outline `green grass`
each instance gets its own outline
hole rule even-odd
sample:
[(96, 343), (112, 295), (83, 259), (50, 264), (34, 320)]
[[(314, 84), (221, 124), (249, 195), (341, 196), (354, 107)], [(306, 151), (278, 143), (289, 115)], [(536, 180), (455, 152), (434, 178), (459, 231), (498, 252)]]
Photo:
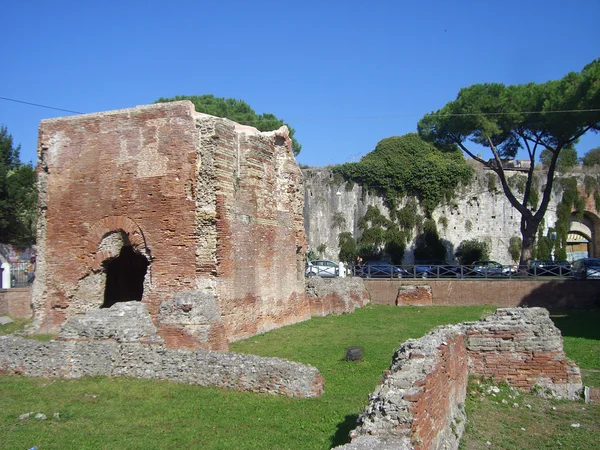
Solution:
[(586, 404), (581, 402), (563, 401), (542, 398), (533, 394), (523, 394), (504, 385), (499, 386), (501, 392), (495, 393), (489, 391), (490, 384), (476, 384), (471, 382), (466, 405), (468, 420), (465, 433), (461, 441), (461, 450), (484, 449), (503, 449), (507, 450), (530, 449), (549, 449), (594, 450), (600, 448), (600, 405)]
[[(369, 306), (349, 315), (318, 318), (232, 344), (231, 351), (281, 357), (315, 365), (326, 379), (326, 393), (317, 399), (296, 399), (162, 382), (127, 379), (90, 378), (78, 380), (36, 379), (14, 376), (0, 376), (0, 448), (30, 448), (35, 445), (40, 449), (162, 449), (185, 448), (222, 449), (325, 449), (346, 442), (348, 433), (355, 425), (357, 416), (368, 403), (368, 394), (374, 390), (384, 369), (388, 368), (393, 352), (408, 338), (422, 336), (437, 325), (475, 320), (493, 310), (489, 307), (415, 307)], [(557, 410), (536, 401), (547, 401), (534, 397), (531, 401), (532, 411), (477, 401), (473, 407), (471, 395), (467, 404), (470, 414), (467, 448), (487, 448), (486, 440), (494, 442), (493, 448), (556, 448), (558, 439), (567, 448), (587, 448), (588, 437), (598, 432), (598, 407), (575, 402), (553, 403)], [(584, 380), (588, 385), (599, 386), (594, 370), (600, 370), (597, 327), (598, 312), (556, 314), (553, 319), (563, 331), (567, 354), (584, 368)], [(535, 438), (521, 441), (522, 427), (542, 435), (549, 426), (554, 437), (539, 447)], [(364, 347), (364, 361), (346, 362), (342, 360), (346, 348), (353, 345)], [(49, 417), (44, 422), (33, 419), (19, 420), (17, 416), (29, 412), (41, 412)], [(490, 428), (478, 428), (478, 418), (485, 418)], [(581, 428), (571, 430), (570, 422), (581, 423)], [(524, 416), (533, 412), (537, 413), (528, 419)], [(59, 418), (52, 418), (54, 413), (61, 413)]]
[[(487, 387), (471, 383), (466, 404), (468, 419), (466, 431), (461, 442), (461, 449), (465, 450), (494, 448), (510, 450), (515, 449), (566, 449), (579, 450), (600, 448), (600, 405), (545, 399), (532, 394), (520, 394), (501, 385), (501, 391), (494, 396), (487, 392)], [(580, 366), (584, 385), (600, 388), (600, 311), (579, 311), (555, 312), (550, 316), (563, 335), (564, 347), (567, 356)], [(514, 402), (518, 404), (518, 408), (513, 407)], [(572, 428), (571, 424), (580, 424)]]
[(564, 348), (568, 357), (577, 363), (581, 369), (583, 381), (585, 385), (596, 387), (600, 387), (600, 310), (595, 310), (591, 311), (573, 311), (552, 313), (551, 317), (558, 328), (560, 328), (563, 335)]
[[(355, 425), (357, 416), (368, 401), (368, 394), (374, 390), (384, 369), (388, 368), (393, 353), (408, 337), (420, 337), (437, 325), (477, 319), (492, 309), (483, 307), (396, 307), (378, 306), (360, 309), (355, 314), (320, 318), (270, 332), (232, 345), (232, 351), (282, 357), (314, 365), (320, 370), (326, 381), (326, 392), (322, 397), (314, 399), (296, 399), (183, 385), (166, 382), (97, 378), (74, 380), (33, 379), (16, 376), (0, 376), (0, 434), (3, 448), (28, 448), (37, 445), (40, 450), (73, 448), (84, 449), (162, 449), (185, 448), (222, 449), (325, 449), (346, 442), (348, 433)], [(358, 363), (341, 361), (347, 346), (358, 345), (364, 347), (364, 360)], [(27, 412), (40, 412), (50, 417), (45, 421), (30, 419), (20, 421), (17, 416)], [(63, 415), (56, 420), (51, 416), (58, 412)]]

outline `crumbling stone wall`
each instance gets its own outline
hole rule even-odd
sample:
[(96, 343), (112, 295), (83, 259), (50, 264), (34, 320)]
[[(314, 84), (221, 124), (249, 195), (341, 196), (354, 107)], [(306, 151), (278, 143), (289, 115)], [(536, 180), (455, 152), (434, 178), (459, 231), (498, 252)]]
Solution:
[[(284, 395), (296, 397), (315, 397), (324, 393), (324, 379), (315, 367), (276, 358), (263, 358), (258, 356), (200, 350), (167, 349), (148, 311), (147, 304), (140, 302), (120, 302), (109, 308), (74, 316), (65, 323), (57, 340), (45, 343), (9, 336), (0, 339), (0, 373), (47, 377), (76, 378), (87, 376), (123, 376), (170, 381)], [(210, 317), (204, 317), (205, 322), (210, 323)], [(185, 298), (177, 300), (186, 303)]]
[(358, 426), (351, 434), (352, 443), (337, 448), (352, 449), (457, 449), (466, 421), (464, 405), (469, 374), (490, 377), (528, 391), (538, 384), (560, 396), (573, 399), (580, 395), (582, 387), (579, 369), (565, 358), (560, 332), (550, 320), (547, 310), (540, 308), (509, 308), (498, 310), (492, 315), (480, 321), (451, 326), (439, 327), (429, 334), (419, 339), (405, 341), (395, 354), (389, 370), (384, 373), (382, 383), (370, 397), (370, 403), (360, 416)]
[(331, 314), (337, 314), (350, 313), (354, 312), (356, 308), (362, 307), (368, 304), (370, 300), (362, 279), (353, 277), (341, 278), (329, 278), (311, 277), (306, 279), (306, 292), (312, 316), (325, 316)]
[(317, 369), (311, 366), (276, 358), (267, 358), (251, 355), (201, 350), (168, 349), (162, 344), (146, 344), (139, 342), (118, 342), (114, 340), (98, 341), (57, 341), (43, 342), (10, 336), (0, 336), (0, 373), (39, 377), (64, 378), (79, 378), (89, 376), (124, 376), (176, 382), (298, 397), (315, 397), (324, 393), (324, 381)]
[[(107, 284), (108, 263), (116, 260), (124, 249), (130, 249), (148, 265), (139, 292), (144, 302), (168, 347), (226, 348), (228, 342), (311, 317), (304, 293), (303, 263), (305, 248), (302, 175), (292, 153), (287, 127), (266, 134), (230, 121), (194, 112), (192, 103), (185, 101), (41, 121), (38, 154), (39, 191), (38, 262), (32, 297), (35, 330), (54, 334), (70, 317), (99, 309), (103, 305)], [(207, 330), (207, 316), (212, 328)]]
[(474, 375), (493, 378), (496, 382), (505, 381), (512, 386), (530, 391), (536, 385), (549, 388), (561, 397), (572, 398), (577, 397), (581, 388), (581, 376), (577, 366), (566, 358), (564, 353), (562, 337), (559, 329), (555, 327), (544, 308), (530, 308), (528, 309), (499, 309), (492, 315), (480, 321), (467, 325), (466, 334), (466, 346), (469, 359), (470, 371)]

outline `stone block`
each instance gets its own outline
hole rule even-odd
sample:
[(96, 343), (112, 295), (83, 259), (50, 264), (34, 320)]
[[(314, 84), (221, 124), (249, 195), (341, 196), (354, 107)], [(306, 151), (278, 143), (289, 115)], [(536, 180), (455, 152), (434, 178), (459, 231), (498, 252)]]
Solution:
[(148, 311), (147, 305), (141, 302), (118, 302), (110, 308), (97, 310), (71, 317), (62, 327), (58, 340), (105, 340), (110, 339), (119, 342), (150, 342), (159, 343), (164, 340), (158, 335), (157, 330)]
[(398, 289), (398, 294), (396, 300), (396, 305), (401, 306), (425, 306), (432, 305), (433, 303), (432, 291), (431, 286), (425, 285), (401, 285)]

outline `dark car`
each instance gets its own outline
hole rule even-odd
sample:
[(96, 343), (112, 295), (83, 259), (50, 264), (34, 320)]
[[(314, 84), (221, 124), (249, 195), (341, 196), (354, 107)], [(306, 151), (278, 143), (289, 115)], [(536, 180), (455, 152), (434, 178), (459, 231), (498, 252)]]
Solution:
[(395, 266), (389, 262), (384, 260), (366, 261), (362, 267), (361, 265), (360, 276), (364, 278), (401, 278), (410, 274), (405, 269)]
[(571, 276), (571, 265), (565, 260), (559, 260), (555, 261), (549, 260), (532, 260), (529, 267), (529, 274), (536, 276)]
[(574, 262), (572, 265), (571, 271), (574, 278), (585, 280), (586, 279), (600, 279), (600, 259), (596, 258), (584, 258)]
[(485, 277), (496, 277), (505, 276), (516, 275), (518, 271), (515, 267), (511, 266), (505, 266), (495, 261), (475, 261), (469, 269), (472, 276)]
[(459, 267), (451, 265), (441, 260), (417, 260), (414, 264), (414, 275), (417, 277), (427, 278), (431, 277), (433, 278), (452, 277), (452, 278), (460, 276), (460, 271)]

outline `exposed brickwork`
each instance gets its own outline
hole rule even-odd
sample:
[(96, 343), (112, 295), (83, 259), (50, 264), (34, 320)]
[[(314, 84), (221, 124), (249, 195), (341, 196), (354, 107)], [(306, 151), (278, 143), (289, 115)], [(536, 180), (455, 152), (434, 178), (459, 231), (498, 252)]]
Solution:
[(30, 318), (32, 315), (32, 311), (30, 303), (30, 288), (11, 288), (9, 289), (0, 290), (0, 316), (4, 315), (8, 315), (14, 318)]
[(529, 391), (536, 385), (549, 387), (560, 395), (566, 397), (574, 397), (581, 384), (581, 378), (579, 370), (564, 354), (561, 332), (556, 328), (543, 308), (531, 308), (526, 310), (500, 309), (488, 319), (471, 325), (467, 330), (467, 346), (470, 362), (470, 370), (475, 375), (493, 378), (496, 382), (505, 381), (511, 385)]
[(353, 313), (356, 308), (362, 307), (369, 303), (369, 295), (364, 287), (363, 280), (359, 278), (344, 278), (324, 279), (319, 277), (307, 278), (306, 284), (307, 296), (310, 306), (311, 316), (325, 316), (331, 314)]
[[(440, 279), (427, 281), (427, 285), (431, 288), (432, 304), (442, 306), (494, 305), (500, 307), (537, 306), (549, 308), (578, 309), (588, 309), (600, 304), (600, 294), (597, 281), (567, 280), (478, 280), (450, 280)], [(365, 280), (364, 284), (374, 304), (385, 304), (392, 305), (397, 304), (400, 286), (423, 286), (423, 280), (403, 280)]]
[[(223, 348), (230, 341), (310, 318), (310, 310), (304, 294), (303, 260), (306, 246), (303, 224), (303, 179), (292, 153), (287, 127), (266, 134), (230, 121), (194, 112), (191, 102), (174, 102), (118, 111), (48, 120), (41, 123), (38, 153), (39, 162), (40, 220), (38, 230), (38, 263), (33, 295), (36, 329), (41, 332), (57, 332), (61, 324), (74, 315), (97, 310), (102, 304), (107, 281), (106, 262), (116, 258), (123, 247), (129, 245), (148, 262), (142, 299), (169, 346)], [(199, 338), (198, 330), (203, 330), (207, 323), (185, 320), (179, 324), (159, 317), (161, 305), (172, 300), (178, 292), (201, 291), (215, 298), (220, 318), (211, 322), (214, 326), (202, 334), (215, 340), (208, 343)]]
[(416, 306), (425, 306), (432, 305), (432, 290), (430, 286), (417, 285), (411, 286), (400, 286), (398, 289), (398, 293), (395, 304), (402, 306), (407, 306), (411, 305)]
[(481, 321), (452, 326), (440, 327), (422, 338), (404, 342), (394, 355), (389, 371), (385, 371), (382, 383), (370, 397), (370, 403), (360, 416), (358, 426), (351, 434), (353, 442), (339, 448), (350, 450), (366, 448), (384, 450), (393, 448), (412, 449), (457, 449), (466, 422), (464, 403), (469, 373), (493, 378), (528, 391), (536, 385), (547, 388), (561, 396), (573, 399), (579, 396), (582, 388), (579, 368), (565, 358), (560, 332), (551, 321), (547, 311), (542, 308), (511, 308), (499, 310)]

